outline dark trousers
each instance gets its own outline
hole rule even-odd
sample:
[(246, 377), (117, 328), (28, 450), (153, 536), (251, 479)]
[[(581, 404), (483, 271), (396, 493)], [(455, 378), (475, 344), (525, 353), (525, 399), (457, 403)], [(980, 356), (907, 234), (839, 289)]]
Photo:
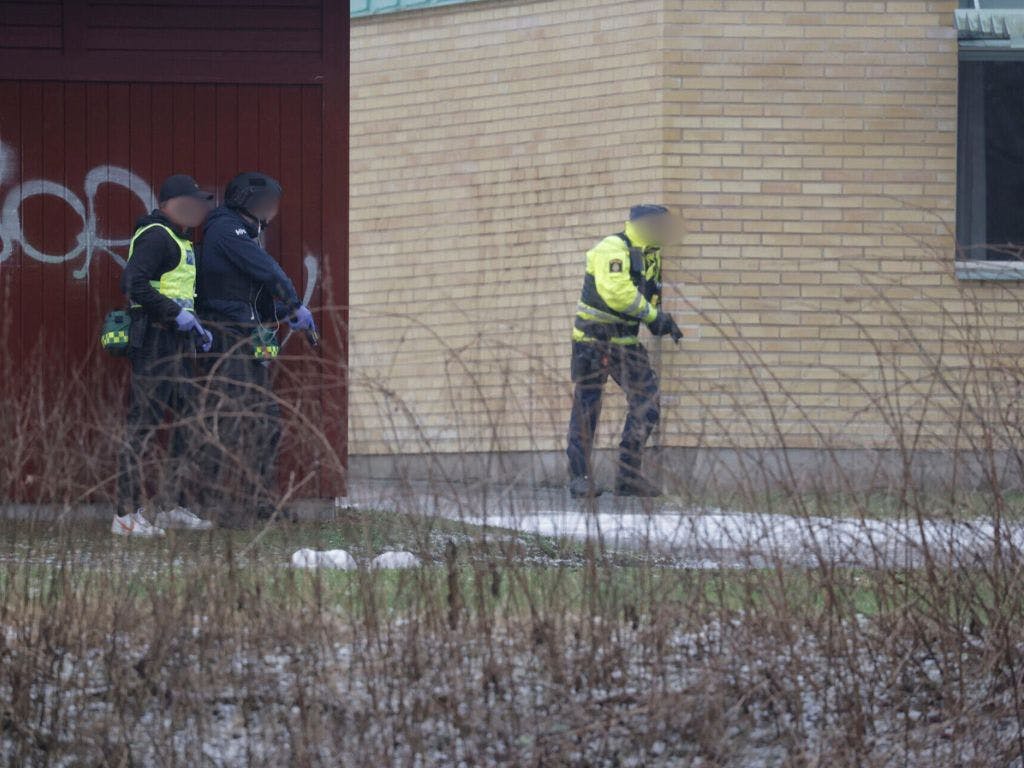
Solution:
[(643, 447), (658, 422), (660, 415), (658, 378), (650, 363), (646, 350), (640, 345), (625, 346), (606, 343), (572, 342), (572, 378), (575, 384), (573, 405), (569, 424), (567, 452), (571, 476), (576, 477), (591, 474), (591, 453), (601, 410), (603, 389), (610, 376), (627, 397), (628, 411), (620, 440), (619, 477), (627, 480), (640, 475)]
[(252, 339), (246, 331), (212, 322), (208, 326), (215, 336), (214, 349), (205, 358), (207, 362), (199, 393), (199, 403), (205, 440), (202, 463), (204, 505), (213, 508), (223, 519), (243, 521), (256, 515), (266, 515), (276, 507), (276, 466), (281, 436), (281, 413), (272, 389), (271, 366), (254, 358)]
[[(118, 514), (124, 515), (142, 506), (151, 489), (155, 489), (157, 503), (162, 506), (190, 503), (185, 492), (195, 463), (197, 445), (192, 434), (195, 402), (193, 377), (194, 344), (188, 336), (148, 320), (139, 312), (133, 318), (129, 356), (131, 367), (131, 401), (127, 417), (124, 443), (119, 454), (117, 489)], [(165, 455), (158, 439), (168, 417), (167, 427), (170, 431), (168, 451)]]

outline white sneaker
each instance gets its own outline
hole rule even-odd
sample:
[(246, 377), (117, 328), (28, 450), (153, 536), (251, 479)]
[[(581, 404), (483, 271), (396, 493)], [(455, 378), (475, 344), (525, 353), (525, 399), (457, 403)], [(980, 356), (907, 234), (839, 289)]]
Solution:
[(135, 512), (124, 516), (115, 516), (112, 523), (111, 532), (115, 535), (141, 537), (152, 537), (163, 536), (165, 532), (162, 528), (150, 524), (142, 514), (142, 507)]
[(160, 527), (167, 529), (207, 530), (213, 528), (213, 523), (208, 520), (203, 520), (188, 509), (179, 505), (169, 511), (157, 513), (156, 522)]

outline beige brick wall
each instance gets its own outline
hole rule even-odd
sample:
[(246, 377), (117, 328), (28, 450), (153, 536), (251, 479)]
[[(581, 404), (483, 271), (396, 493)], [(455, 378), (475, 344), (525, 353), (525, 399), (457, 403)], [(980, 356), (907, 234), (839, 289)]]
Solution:
[[(665, 31), (668, 50), (668, 198), (682, 206), (691, 230), (670, 275), (699, 287), (705, 313), (702, 341), (684, 351), (670, 351), (665, 362), (670, 417), (665, 426), (666, 444), (760, 444), (759, 437), (783, 434), (789, 447), (894, 445), (893, 430), (883, 412), (894, 401), (910, 422), (924, 414), (924, 437), (943, 435), (956, 404), (940, 386), (928, 392), (928, 366), (915, 341), (935, 351), (934, 340), (953, 334), (947, 314), (972, 288), (958, 284), (953, 274), (956, 99), (956, 41), (952, 23), (953, 2), (725, 1), (687, 0), (669, 4)], [(1017, 301), (1007, 340), (1021, 338)], [(1001, 287), (982, 287), (980, 298), (1003, 292)], [(955, 361), (945, 359), (946, 375), (956, 377)]]
[(582, 254), (592, 241), (622, 225), (623, 212), (634, 199), (663, 198), (665, 173), (662, 88), (665, 67), (662, 2), (637, 0), (624, 19), (622, 2), (489, 2), (353, 22), (351, 134), (352, 452), (357, 453), (431, 448), (445, 451), (552, 448), (564, 429), (569, 328), (581, 277)]
[[(923, 413), (923, 438), (941, 445), (958, 400), (929, 376), (936, 367), (953, 377), (967, 361), (962, 350), (938, 342), (963, 334), (961, 309), (982, 307), (981, 352), (1018, 355), (1022, 336), (1019, 291), (1007, 286), (961, 284), (953, 276), (956, 91), (956, 42), (951, 19), (955, 2), (840, 2), (836, 0), (542, 0), (481, 3), (353, 21), (352, 38), (351, 263), (352, 337), (352, 453), (559, 449), (567, 416), (569, 331), (587, 247), (618, 228), (630, 203), (659, 200), (682, 210), (688, 229), (684, 245), (666, 252), (667, 302), (700, 337), (657, 352), (665, 389), (663, 444), (677, 446), (839, 445), (851, 447), (894, 445), (883, 405), (896, 398), (907, 416)], [(603, 439), (611, 444), (621, 411), (614, 393), (605, 411)]]

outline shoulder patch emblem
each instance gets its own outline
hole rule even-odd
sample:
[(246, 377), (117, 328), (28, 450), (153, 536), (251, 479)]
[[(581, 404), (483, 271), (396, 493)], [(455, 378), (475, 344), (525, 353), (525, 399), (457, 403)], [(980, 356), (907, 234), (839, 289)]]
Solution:
[(243, 228), (238, 228), (233, 232), (237, 235), (240, 236), (247, 237), (248, 235), (247, 231)]
[(620, 259), (612, 259), (609, 264), (609, 271), (613, 273), (621, 273), (623, 269), (623, 261)]

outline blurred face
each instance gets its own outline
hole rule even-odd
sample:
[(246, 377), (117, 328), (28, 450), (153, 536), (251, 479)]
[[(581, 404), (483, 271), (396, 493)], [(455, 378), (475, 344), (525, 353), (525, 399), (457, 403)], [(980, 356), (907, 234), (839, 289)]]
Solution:
[(645, 217), (632, 223), (646, 241), (656, 245), (675, 245), (680, 236), (678, 224), (670, 213)]
[(254, 200), (248, 207), (249, 212), (257, 219), (263, 222), (269, 223), (278, 215), (280, 204), (280, 198), (268, 196), (260, 199)]
[(181, 227), (190, 229), (198, 227), (205, 219), (212, 206), (212, 202), (189, 196), (183, 196), (170, 199), (161, 205), (161, 210), (175, 223)]

